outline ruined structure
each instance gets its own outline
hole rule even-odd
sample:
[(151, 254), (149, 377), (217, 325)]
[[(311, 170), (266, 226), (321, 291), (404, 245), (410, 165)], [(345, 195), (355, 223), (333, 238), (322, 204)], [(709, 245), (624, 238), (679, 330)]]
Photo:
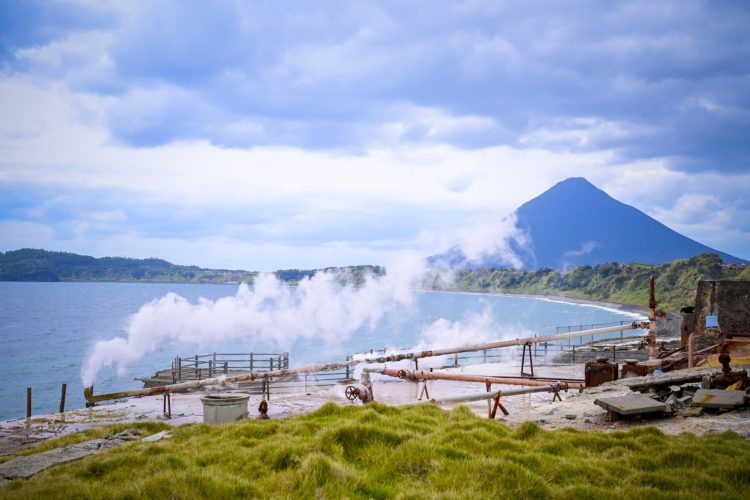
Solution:
[(682, 347), (688, 349), (688, 366), (693, 366), (719, 352), (724, 353), (736, 358), (750, 358), (750, 280), (717, 280), (715, 281), (699, 281), (696, 288), (696, 297), (694, 306), (683, 309), (681, 332)]

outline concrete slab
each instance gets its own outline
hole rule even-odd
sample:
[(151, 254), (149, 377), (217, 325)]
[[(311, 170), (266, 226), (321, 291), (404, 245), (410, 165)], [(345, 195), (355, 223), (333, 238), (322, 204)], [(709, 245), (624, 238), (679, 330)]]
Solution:
[(731, 390), (709, 389), (700, 389), (694, 394), (692, 406), (708, 408), (723, 408), (732, 409), (745, 403), (746, 392), (743, 390)]
[(657, 401), (646, 395), (642, 394), (630, 394), (624, 396), (601, 398), (595, 400), (594, 403), (606, 410), (622, 415), (630, 415), (668, 411), (669, 408), (667, 404)]

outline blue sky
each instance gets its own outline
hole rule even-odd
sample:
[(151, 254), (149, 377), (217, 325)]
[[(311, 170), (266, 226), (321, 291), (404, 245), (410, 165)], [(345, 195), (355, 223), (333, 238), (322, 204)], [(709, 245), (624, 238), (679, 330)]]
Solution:
[(497, 219), (564, 178), (581, 175), (614, 196), (702, 243), (750, 259), (750, 9), (745, 2), (642, 1), (513, 2), (491, 1), (435, 2), (46, 1), (4, 1), (0, 10), (0, 250), (36, 247), (102, 256), (161, 257), (181, 264), (265, 270), (383, 262), (394, 252), (409, 249), (427, 255), (448, 248), (468, 221)]

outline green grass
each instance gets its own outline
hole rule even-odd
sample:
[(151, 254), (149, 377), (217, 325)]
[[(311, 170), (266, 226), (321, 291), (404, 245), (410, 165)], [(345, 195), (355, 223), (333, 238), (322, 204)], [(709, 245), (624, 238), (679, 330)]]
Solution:
[(53, 468), (27, 481), (14, 481), (0, 487), (1, 498), (215, 498), (219, 497), (324, 498), (495, 498), (502, 495), (514, 498), (613, 498), (692, 498), (697, 497), (750, 498), (750, 443), (730, 432), (698, 438), (692, 435), (668, 436), (650, 427), (606, 434), (572, 430), (546, 431), (529, 422), (513, 430), (498, 422), (479, 418), (463, 407), (450, 412), (431, 406), (396, 409), (376, 404), (361, 407), (328, 405), (313, 414), (284, 420), (257, 421), (252, 419), (224, 426), (190, 425), (176, 428), (172, 439), (151, 443), (133, 443), (72, 463)]

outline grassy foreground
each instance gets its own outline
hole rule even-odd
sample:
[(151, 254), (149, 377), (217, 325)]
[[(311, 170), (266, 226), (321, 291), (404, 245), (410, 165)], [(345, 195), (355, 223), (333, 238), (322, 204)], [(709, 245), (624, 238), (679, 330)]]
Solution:
[[(611, 498), (688, 498), (693, 497), (750, 498), (750, 443), (731, 432), (699, 438), (692, 435), (668, 436), (653, 428), (639, 428), (627, 432), (593, 433), (572, 430), (544, 431), (531, 422), (514, 429), (474, 415), (466, 407), (448, 412), (432, 406), (397, 409), (375, 404), (364, 407), (338, 407), (330, 403), (313, 414), (284, 420), (259, 421), (249, 420), (225, 426), (189, 425), (174, 429), (174, 438), (154, 443), (134, 443), (46, 471), (27, 481), (14, 481), (0, 487), (1, 498), (193, 498), (244, 497), (307, 498), (312, 497), (487, 498), (505, 494), (524, 498)], [(64, 444), (81, 438), (67, 437)]]

